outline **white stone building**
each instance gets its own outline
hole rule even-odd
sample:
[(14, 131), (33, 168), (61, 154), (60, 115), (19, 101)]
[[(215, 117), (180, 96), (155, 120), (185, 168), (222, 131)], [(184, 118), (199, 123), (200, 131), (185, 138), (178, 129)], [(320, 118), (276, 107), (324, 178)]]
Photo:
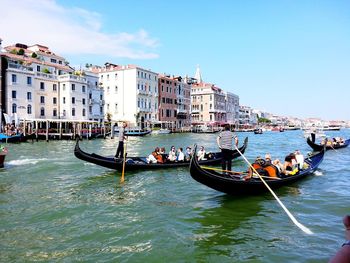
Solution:
[[(97, 75), (91, 74), (85, 77), (83, 75), (74, 75), (74, 69), (68, 66), (68, 62), (63, 58), (50, 51), (49, 48), (41, 45), (28, 46), (23, 44), (15, 44), (17, 45), (5, 47), (5, 52), (3, 52), (2, 74), (3, 88), (2, 93), (4, 103), (3, 108), (6, 113), (13, 119), (17, 116), (19, 120), (42, 119), (97, 120), (103, 120), (104, 113), (100, 106), (103, 99), (103, 91), (97, 85), (98, 79)], [(90, 111), (88, 98), (90, 93), (92, 94), (91, 98), (98, 104), (98, 109), (91, 108), (91, 115)]]
[(158, 120), (158, 74), (134, 65), (130, 65), (122, 66), (109, 63), (105, 63), (105, 67), (97, 67), (92, 70), (99, 74), (99, 83), (104, 90), (105, 98), (104, 111), (105, 109), (105, 118), (109, 118), (113, 121), (119, 121), (124, 120), (129, 122), (131, 126), (137, 126), (142, 127), (146, 126), (150, 123)]

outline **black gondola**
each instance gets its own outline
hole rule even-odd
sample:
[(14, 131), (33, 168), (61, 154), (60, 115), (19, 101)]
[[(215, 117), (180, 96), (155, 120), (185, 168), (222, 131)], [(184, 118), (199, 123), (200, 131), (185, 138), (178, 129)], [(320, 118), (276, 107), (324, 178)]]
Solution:
[[(347, 147), (350, 143), (350, 139), (346, 139), (343, 144), (341, 144), (335, 143), (331, 145), (333, 146), (327, 145), (326, 146), (326, 150), (331, 150), (343, 148)], [(319, 151), (322, 150), (324, 146), (319, 144), (314, 143), (308, 136), (307, 141), (308, 145), (315, 151)]]
[(263, 130), (260, 128), (256, 128), (258, 129), (254, 129), (254, 134), (263, 134)]
[[(232, 175), (227, 175), (219, 173), (206, 170), (200, 167), (200, 165), (196, 159), (192, 157), (190, 165), (190, 173), (193, 179), (209, 187), (218, 191), (223, 192), (230, 195), (256, 195), (268, 191), (267, 187), (263, 183), (259, 178), (252, 178), (248, 180), (244, 180), (239, 177), (239, 175), (236, 176)], [(292, 175), (282, 178), (272, 179), (268, 178), (264, 181), (272, 188), (278, 188), (289, 184), (297, 181), (315, 172), (320, 163), (322, 162), (325, 150), (321, 149), (323, 150), (313, 155), (306, 158), (305, 161), (309, 166), (307, 169), (300, 170), (296, 175)], [(196, 146), (195, 149), (196, 152)]]
[[(79, 139), (77, 139), (75, 148), (74, 153), (76, 157), (82, 160), (102, 166), (108, 168), (121, 171), (123, 164), (123, 159), (120, 158), (116, 159), (113, 157), (106, 157), (93, 153), (92, 154), (82, 151), (79, 146)], [(155, 169), (170, 168), (188, 166), (190, 162), (177, 162), (155, 163), (147, 163), (146, 157), (127, 157), (125, 164), (125, 170), (150, 169)], [(221, 162), (221, 152), (211, 153), (211, 158), (207, 157), (209, 159), (200, 161), (200, 164), (207, 165), (217, 164)], [(244, 139), (244, 144), (239, 148), (241, 152), (245, 152), (248, 142), (248, 137)], [(240, 155), (235, 149), (232, 152), (233, 159), (239, 157)]]

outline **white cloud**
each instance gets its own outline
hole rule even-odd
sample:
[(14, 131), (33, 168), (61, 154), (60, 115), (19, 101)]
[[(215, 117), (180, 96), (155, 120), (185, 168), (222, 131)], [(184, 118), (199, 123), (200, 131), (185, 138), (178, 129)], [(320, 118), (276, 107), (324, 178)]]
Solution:
[(119, 57), (135, 59), (148, 59), (157, 58), (159, 55), (152, 51), (157, 47), (158, 43), (157, 39), (151, 38), (145, 30), (141, 29), (136, 33), (119, 32), (113, 34), (102, 32), (101, 14), (93, 12), (77, 7), (70, 9), (59, 5), (53, 0), (24, 0), (20, 1), (2, 0), (0, 4), (1, 11), (0, 20), (0, 37), (3, 39), (4, 45), (8, 45), (18, 43), (22, 43), (30, 45), (35, 44), (41, 44), (49, 47), (51, 50), (60, 55), (67, 55), (71, 54), (78, 55), (105, 55), (109, 58), (114, 57)]

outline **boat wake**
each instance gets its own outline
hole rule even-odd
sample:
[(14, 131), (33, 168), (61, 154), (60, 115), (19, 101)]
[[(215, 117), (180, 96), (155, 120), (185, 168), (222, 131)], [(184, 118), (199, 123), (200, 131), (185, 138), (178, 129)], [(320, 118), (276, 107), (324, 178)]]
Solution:
[(45, 161), (49, 159), (43, 158), (39, 158), (41, 159), (25, 159), (17, 160), (13, 160), (6, 162), (8, 165), (18, 166), (32, 164), (36, 164), (41, 161)]
[(323, 173), (320, 171), (315, 171), (314, 174), (316, 176), (323, 176)]

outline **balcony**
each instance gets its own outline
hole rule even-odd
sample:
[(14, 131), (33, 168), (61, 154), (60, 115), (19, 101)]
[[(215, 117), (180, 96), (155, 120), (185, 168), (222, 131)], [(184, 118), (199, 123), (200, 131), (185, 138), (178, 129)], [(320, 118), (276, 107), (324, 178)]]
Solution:
[(152, 96), (152, 92), (147, 91), (143, 90), (137, 90), (136, 94), (137, 92), (137, 95), (139, 95)]
[(8, 66), (8, 68), (13, 69), (15, 69), (19, 71), (28, 71), (33, 72), (33, 68), (32, 67), (24, 66), (19, 64), (9, 63)]
[(39, 72), (36, 72), (36, 76), (40, 78), (48, 79), (53, 80), (57, 80), (57, 76), (52, 74), (43, 73)]
[(84, 77), (79, 76), (75, 75), (67, 74), (62, 75), (58, 76), (58, 79), (61, 81), (71, 81), (69, 80), (80, 81), (86, 83), (87, 83), (87, 79)]

